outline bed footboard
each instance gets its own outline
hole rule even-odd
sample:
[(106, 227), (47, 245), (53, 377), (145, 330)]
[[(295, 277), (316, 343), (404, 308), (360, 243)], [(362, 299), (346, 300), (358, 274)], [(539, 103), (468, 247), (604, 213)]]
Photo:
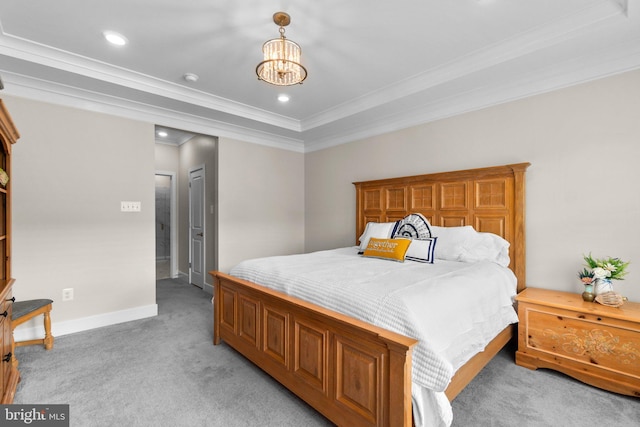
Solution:
[(214, 316), (214, 345), (223, 340), (325, 416), (339, 426), (412, 426), (411, 402), (411, 351), (417, 341), (267, 288), (218, 272), (209, 272), (215, 279)]

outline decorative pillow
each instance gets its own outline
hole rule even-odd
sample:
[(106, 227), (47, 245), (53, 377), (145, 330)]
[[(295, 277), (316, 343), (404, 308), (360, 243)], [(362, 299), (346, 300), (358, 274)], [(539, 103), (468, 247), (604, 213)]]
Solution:
[(430, 238), (419, 240), (416, 239), (412, 240), (410, 245), (405, 255), (405, 259), (419, 262), (428, 263), (434, 263), (434, 252), (436, 245), (437, 241), (437, 237), (430, 237)]
[(432, 235), (429, 222), (422, 214), (416, 213), (407, 216), (399, 221), (394, 234), (393, 237), (401, 237), (415, 239), (426, 239), (433, 236)]
[(369, 241), (368, 245), (363, 254), (364, 256), (371, 257), (394, 260), (395, 261), (404, 262), (406, 252), (412, 241), (408, 239), (382, 239), (372, 237)]
[(396, 227), (398, 222), (388, 222), (384, 223), (368, 222), (363, 233), (359, 239), (360, 243), (359, 252), (361, 255), (367, 247), (370, 238), (374, 237), (377, 238), (392, 238)]

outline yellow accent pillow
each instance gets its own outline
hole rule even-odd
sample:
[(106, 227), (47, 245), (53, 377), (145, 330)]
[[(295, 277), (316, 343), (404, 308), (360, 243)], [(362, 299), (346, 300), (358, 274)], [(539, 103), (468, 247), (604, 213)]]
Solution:
[(372, 236), (363, 254), (364, 256), (395, 260), (395, 261), (404, 262), (405, 255), (411, 243), (411, 239), (391, 239), (373, 238)]

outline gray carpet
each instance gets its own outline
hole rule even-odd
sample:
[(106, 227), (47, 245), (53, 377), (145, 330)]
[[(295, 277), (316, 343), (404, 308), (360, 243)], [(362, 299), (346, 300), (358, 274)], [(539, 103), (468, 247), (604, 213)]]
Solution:
[[(21, 347), (16, 349), (22, 380), (19, 384), (14, 403), (70, 404), (70, 425), (78, 427), (100, 426), (327, 426), (331, 424), (252, 364), (224, 344), (212, 346), (212, 296), (193, 286), (177, 280), (159, 280), (156, 285), (159, 316), (55, 338), (54, 350), (46, 351), (40, 346)], [(55, 319), (55, 302), (51, 317)]]
[(452, 427), (482, 426), (501, 427), (602, 427), (606, 426), (629, 427), (640, 427), (640, 399), (608, 392), (585, 384), (555, 371), (545, 369), (531, 370), (516, 365), (514, 361), (516, 347), (503, 349), (458, 396), (453, 402), (454, 421)]
[[(46, 352), (41, 346), (16, 348), (22, 375), (14, 403), (43, 404), (70, 403), (70, 425), (76, 427), (128, 425), (136, 426), (327, 426), (331, 424), (264, 373), (224, 344), (212, 346), (211, 296), (192, 286), (177, 280), (161, 280), (156, 284), (159, 316), (56, 338), (54, 349)], [(637, 426), (640, 419), (640, 400), (602, 391), (548, 370), (529, 371), (513, 364), (513, 349), (504, 349), (453, 402), (454, 427), (479, 426), (577, 426), (584, 427), (608, 425)], [(52, 316), (55, 321), (55, 302)]]

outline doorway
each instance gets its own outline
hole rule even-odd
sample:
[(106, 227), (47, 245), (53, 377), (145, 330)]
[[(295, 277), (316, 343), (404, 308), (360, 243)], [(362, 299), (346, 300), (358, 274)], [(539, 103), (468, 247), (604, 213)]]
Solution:
[(177, 269), (176, 249), (176, 196), (175, 173), (171, 172), (162, 172), (158, 171), (155, 176), (155, 224), (156, 246), (156, 280), (168, 278), (175, 278)]
[[(171, 214), (171, 252), (172, 278), (180, 278), (201, 288), (211, 294), (214, 286), (206, 281), (211, 278), (206, 272), (217, 269), (217, 181), (218, 159), (218, 138), (170, 128), (156, 126), (157, 135), (155, 152), (156, 158), (156, 175), (171, 175), (175, 193), (172, 189), (172, 205), (175, 209)], [(193, 189), (193, 181), (200, 197), (194, 198), (195, 209), (191, 209), (190, 195)], [(162, 221), (156, 225), (159, 238), (163, 228)], [(202, 173), (201, 177), (191, 175), (199, 171)], [(166, 255), (159, 251), (158, 258)], [(160, 136), (160, 129), (165, 136)]]

